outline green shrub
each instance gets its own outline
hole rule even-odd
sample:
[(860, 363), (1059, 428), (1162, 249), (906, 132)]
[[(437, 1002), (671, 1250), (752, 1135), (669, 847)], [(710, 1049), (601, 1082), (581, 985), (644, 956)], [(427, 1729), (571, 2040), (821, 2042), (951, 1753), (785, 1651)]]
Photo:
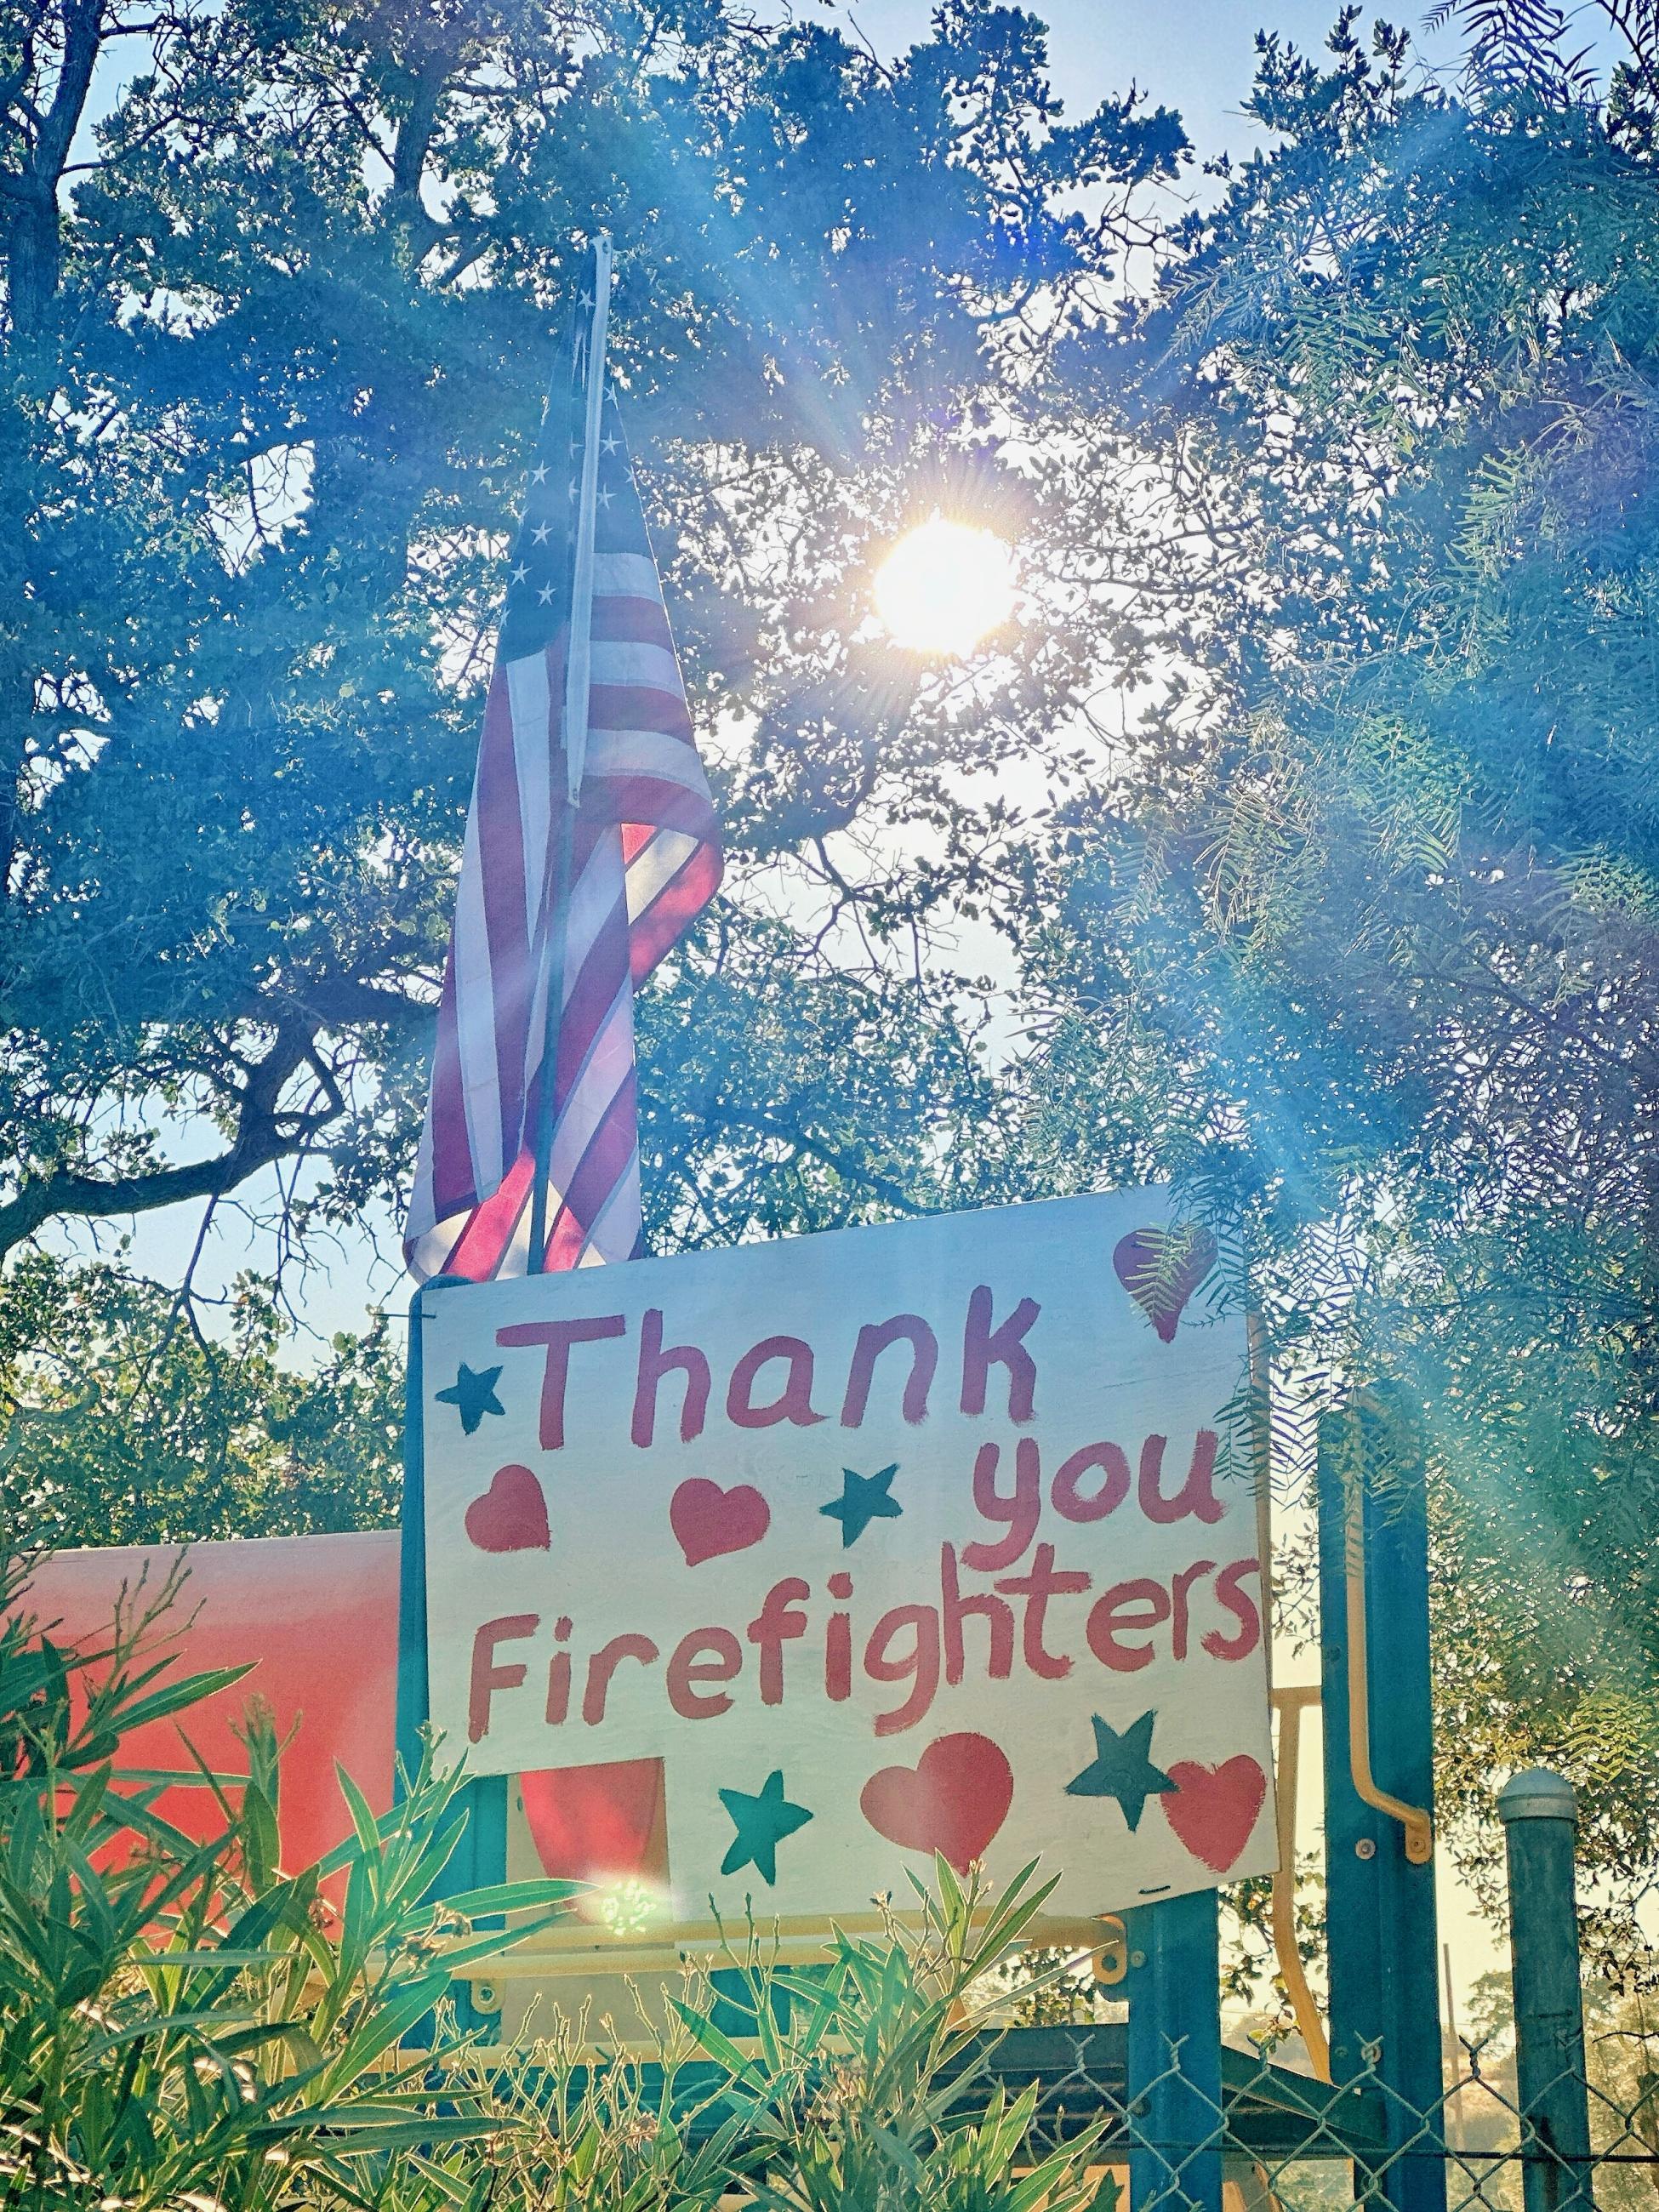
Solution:
[[(158, 1619), (177, 1598), (176, 1579), (147, 1606), (126, 1605), (101, 1650), (67, 1652), (18, 1604), (25, 1574), (15, 1566), (0, 1577), (0, 2201), (40, 2212), (257, 2212), (299, 2204), (377, 2202), (410, 2152), (433, 2154), (513, 2124), (441, 2076), (462, 2046), (446, 2025), (449, 1971), (547, 1925), (571, 1885), (538, 1881), (429, 1901), (465, 1826), (459, 1776), (438, 1776), (428, 1754), (391, 1813), (377, 1820), (342, 1771), (355, 1833), (319, 1866), (291, 1875), (277, 1863), (278, 1745), (269, 1717), (253, 1708), (245, 1730), (246, 1776), (137, 1772), (119, 1765), (121, 1740), (143, 1723), (177, 1714), (237, 1680), (237, 1670), (185, 1675), (155, 1649)], [(185, 1779), (210, 1794), (213, 1834), (197, 1842), (156, 1809), (164, 1790)], [(511, 1907), (533, 1910), (510, 1934), (476, 1924)]]
[[(1071, 1970), (1066, 1960), (1031, 1973), (1020, 1963), (1019, 1942), (1054, 1886), (1036, 1884), (1028, 1866), (991, 1906), (975, 1884), (965, 1889), (943, 1858), (936, 1861), (937, 1896), (913, 1880), (920, 1925), (872, 1938), (838, 1935), (828, 1966), (792, 1970), (769, 1963), (753, 1942), (717, 2002), (676, 2008), (699, 2047), (721, 2069), (723, 2099), (740, 2119), (758, 2171), (747, 2187), (758, 2212), (1072, 2212), (1094, 2203), (1109, 2209), (1117, 2192), (1109, 2179), (1097, 2185), (1086, 2168), (1102, 2133), (1098, 2122), (1049, 2156), (1028, 2166), (1026, 2147), (1038, 2096), (1034, 2084), (1012, 2100), (988, 2072), (995, 2027)], [(744, 2031), (737, 2040), (726, 2026), (735, 2015)]]
[[(158, 1623), (179, 1596), (177, 1577), (148, 1605), (127, 1604), (99, 1650), (68, 1652), (19, 1603), (24, 1574), (0, 1574), (0, 2204), (31, 2212), (714, 2212), (723, 2198), (771, 2212), (1075, 2212), (1097, 2196), (1085, 2167), (1097, 2130), (1029, 2168), (1024, 2162), (1036, 2091), (1012, 2099), (986, 2075), (988, 2028), (1050, 1978), (1018, 1965), (1019, 1939), (1049, 1892), (1024, 1873), (994, 1906), (939, 1863), (937, 1896), (917, 1883), (920, 1928), (836, 1940), (825, 1966), (780, 1966), (753, 1930), (714, 1984), (689, 1984), (652, 2063), (595, 2055), (586, 2021), (555, 2021), (548, 2036), (501, 2057), (453, 2031), (450, 1975), (549, 1925), (572, 1885), (507, 1883), (432, 1902), (466, 1820), (461, 1776), (437, 1774), (428, 1753), (391, 1813), (377, 1820), (342, 1771), (354, 1834), (318, 1867), (291, 1875), (277, 1863), (279, 1742), (256, 1704), (243, 1730), (245, 1774), (140, 1771), (120, 1763), (123, 1738), (235, 1682), (237, 1669), (186, 1675), (156, 1651)], [(209, 1794), (211, 1834), (198, 1842), (163, 1814), (162, 1795), (184, 1781)]]

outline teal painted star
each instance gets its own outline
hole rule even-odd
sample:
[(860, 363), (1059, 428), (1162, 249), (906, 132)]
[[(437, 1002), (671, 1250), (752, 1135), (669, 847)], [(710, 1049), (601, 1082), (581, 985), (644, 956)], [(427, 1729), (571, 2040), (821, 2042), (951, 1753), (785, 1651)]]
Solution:
[(1157, 1712), (1150, 1709), (1120, 1735), (1098, 1716), (1091, 1717), (1097, 1746), (1094, 1760), (1065, 1787), (1066, 1793), (1081, 1796), (1111, 1796), (1118, 1802), (1130, 1832), (1137, 1830), (1148, 1795), (1173, 1792), (1178, 1786), (1150, 1759), (1150, 1742)]
[(735, 1824), (736, 1834), (721, 1863), (720, 1873), (729, 1875), (751, 1862), (769, 1886), (776, 1883), (776, 1844), (814, 1818), (810, 1810), (786, 1800), (781, 1769), (772, 1771), (758, 1794), (753, 1795), (721, 1788), (717, 1794)]
[(477, 1430), (485, 1413), (504, 1415), (504, 1410), (496, 1395), (495, 1386), (503, 1370), (500, 1365), (476, 1372), (462, 1362), (454, 1385), (436, 1394), (436, 1403), (454, 1406), (459, 1411), (464, 1434), (471, 1435)]
[(862, 1534), (872, 1519), (900, 1517), (903, 1507), (890, 1496), (890, 1484), (898, 1469), (896, 1462), (869, 1478), (844, 1468), (842, 1497), (821, 1506), (821, 1514), (841, 1521), (842, 1548), (848, 1548)]

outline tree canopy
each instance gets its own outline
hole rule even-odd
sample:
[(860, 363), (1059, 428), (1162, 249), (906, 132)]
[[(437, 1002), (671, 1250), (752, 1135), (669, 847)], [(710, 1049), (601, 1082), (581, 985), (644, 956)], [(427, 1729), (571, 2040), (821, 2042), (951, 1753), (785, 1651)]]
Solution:
[[(113, 1217), (235, 1190), (263, 1168), (302, 1162), (325, 1206), (401, 1185), (508, 532), (570, 283), (594, 227), (611, 228), (622, 267), (613, 359), (654, 480), (700, 708), (752, 738), (725, 779), (727, 833), (740, 859), (772, 864), (874, 807), (888, 825), (956, 826), (953, 779), (1018, 745), (1017, 707), (1056, 724), (1078, 674), (1064, 640), (1030, 633), (991, 701), (965, 718), (846, 618), (872, 536), (965, 470), (993, 500), (1006, 473), (974, 413), (1111, 282), (1139, 186), (1172, 173), (1184, 143), (1174, 118), (1121, 102), (1062, 123), (1045, 82), (1041, 27), (1018, 13), (951, 0), (931, 38), (892, 67), (832, 32), (714, 5), (264, 5), (131, 9), (118, 0), (30, 0), (0, 58), (5, 532), (22, 566), (0, 620), (0, 784), (6, 807), (0, 986), (10, 1046), (0, 1103), (0, 1251), (57, 1218)], [(885, 902), (884, 927), (927, 910), (910, 886)], [(970, 852), (942, 859), (931, 894), (976, 864)], [(137, 64), (100, 118), (88, 103)]]
[(1443, 1787), (1483, 1874), (1497, 1845), (1478, 1840), (1494, 1772), (1542, 1757), (1565, 1766), (1583, 1790), (1600, 1875), (1598, 1933), (1618, 1964), (1642, 1953), (1635, 1913), (1655, 1880), (1650, 1817), (1659, 1657), (1653, 1374), (1658, 1256), (1653, 684), (1659, 280), (1649, 86), (1632, 67), (1597, 101), (1558, 74), (1502, 71), (1453, 94), (1413, 73), (1407, 40), (1382, 29), (1367, 52), (1345, 17), (1326, 69), (1267, 40), (1252, 106), (1279, 143), (1237, 173), (1140, 321), (1136, 371), (1084, 358), (1103, 427), (1077, 466), (1076, 511), (1097, 540), (1129, 532), (1115, 452), (1133, 443), (1163, 463), (1150, 503), (1170, 532), (1196, 511), (1200, 542), (1166, 621), (1141, 628), (1170, 663), (1109, 794), (1069, 810), (1032, 915), (1030, 982), (1045, 1003), (1049, 1141), (1075, 1157), (1127, 1092), (1140, 1098), (1149, 1157), (1183, 1177), (1194, 1202), (1237, 1224), (1288, 1377), (1309, 1405), (1358, 1379), (1400, 1377), (1424, 1408), (1435, 1470)]
[[(1656, 1869), (1649, 1813), (1659, 1685), (1654, 1548), (1659, 802), (1653, 770), (1659, 303), (1654, 131), (1659, 52), (1634, 14), (1610, 82), (1590, 79), (1551, 10), (1470, 2), (1463, 82), (1423, 73), (1404, 33), (1342, 15), (1322, 60), (1264, 35), (1250, 109), (1262, 146), (1185, 207), (1164, 190), (1191, 168), (1177, 119), (1127, 97), (1074, 122), (1053, 100), (1042, 27), (1020, 10), (946, 0), (928, 37), (891, 64), (832, 31), (720, 5), (164, 8), (39, 0), (4, 54), (4, 526), (26, 568), (0, 618), (9, 841), (0, 976), (10, 1049), (0, 1097), (9, 1382), (50, 1398), (54, 1346), (115, 1346), (127, 1375), (100, 1497), (155, 1460), (174, 1528), (320, 1525), (388, 1499), (384, 1350), (343, 1344), (312, 1382), (282, 1379), (256, 1285), (229, 1352), (194, 1337), (171, 1293), (42, 1260), (43, 1228), (235, 1191), (276, 1164), (294, 1233), (352, 1218), (405, 1177), (507, 531), (580, 241), (603, 221), (622, 256), (617, 356), (732, 860), (726, 896), (641, 1006), (647, 1220), (660, 1249), (1170, 1175), (1246, 1266), (1274, 1354), (1285, 1480), (1334, 1394), (1392, 1379), (1422, 1404), (1433, 1468), (1443, 1792), (1466, 1865), (1488, 1877), (1492, 1772), (1546, 1757), (1581, 1785), (1602, 1960), (1628, 1966)], [(873, 552), (934, 507), (993, 524), (1019, 549), (1022, 612), (970, 660), (916, 663), (866, 618)], [(332, 1407), (364, 1443), (337, 1498), (284, 1494), (282, 1424)], [(147, 1358), (247, 1413), (184, 1439), (149, 1425)], [(71, 1490), (103, 1446), (80, 1416), (20, 1454), (15, 1480)], [(143, 62), (93, 124), (88, 102), (130, 43)]]

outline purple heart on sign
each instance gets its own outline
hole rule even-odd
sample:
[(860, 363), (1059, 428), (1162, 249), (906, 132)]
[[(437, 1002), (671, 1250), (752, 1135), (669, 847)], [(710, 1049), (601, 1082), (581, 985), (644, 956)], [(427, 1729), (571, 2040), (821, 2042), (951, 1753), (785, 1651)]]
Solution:
[(1147, 1316), (1160, 1340), (1166, 1344), (1173, 1340), (1184, 1307), (1216, 1264), (1217, 1247), (1213, 1237), (1202, 1226), (1195, 1224), (1171, 1230), (1147, 1227), (1133, 1231), (1119, 1241), (1113, 1255), (1114, 1270), (1126, 1291)]

